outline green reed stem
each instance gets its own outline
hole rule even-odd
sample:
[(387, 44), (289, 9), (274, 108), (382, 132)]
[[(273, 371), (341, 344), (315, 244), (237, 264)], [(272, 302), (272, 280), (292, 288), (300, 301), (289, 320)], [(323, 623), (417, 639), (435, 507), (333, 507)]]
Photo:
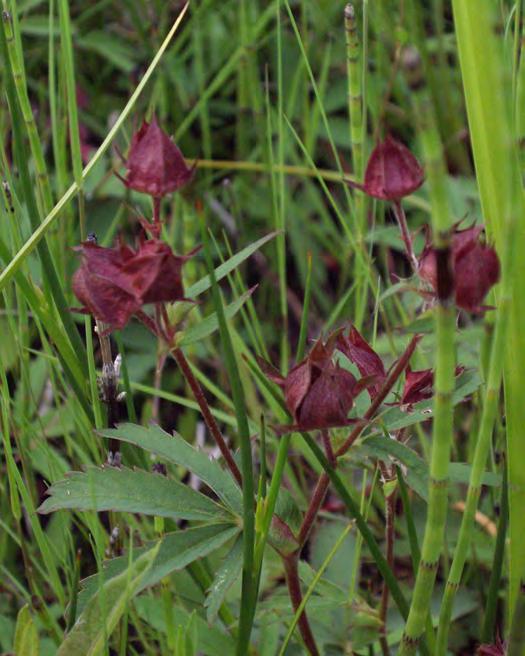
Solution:
[(428, 508), (420, 561), (412, 598), (410, 610), (403, 635), (399, 656), (415, 654), (429, 614), (430, 603), (444, 540), (448, 501), (448, 474), (453, 427), (453, 413), (452, 396), (454, 388), (455, 357), (454, 348), (455, 322), (454, 299), (454, 284), (450, 264), (450, 232), (452, 217), (448, 204), (445, 169), (442, 154), (442, 146), (436, 126), (432, 105), (425, 87), (420, 57), (415, 49), (406, 50), (404, 60), (408, 81), (414, 96), (414, 112), (419, 124), (419, 133), (426, 167), (432, 211), (433, 236), (437, 268), (437, 303), (435, 311), (436, 346), (432, 446), (430, 466)]
[[(80, 234), (81, 242), (86, 238), (85, 200), (83, 191), (82, 160), (78, 118), (73, 49), (72, 44), (71, 25), (68, 0), (60, 0), (59, 9), (59, 19), (65, 76), (68, 112), (68, 119), (72, 165), (75, 182), (78, 188), (78, 199)], [(94, 358), (92, 327), (92, 320), (90, 316), (85, 316), (84, 321), (89, 381), (96, 428), (101, 429), (104, 425), (99, 396)], [(110, 338), (98, 336), (101, 340)]]
[[(32, 229), (36, 231), (42, 224), (38, 222), (40, 214), (28, 165), (28, 155), (21, 128), (24, 121), (19, 102), (19, 95), (15, 93), (16, 85), (14, 81), (15, 72), (7, 67), (5, 79), (5, 89), (12, 117), (13, 141), (14, 152), (19, 171), (22, 193), (27, 209)], [(44, 241), (38, 245), (38, 252), (41, 262), (45, 280), (48, 286), (61, 319), (81, 366), (85, 369), (87, 364), (85, 349), (76, 326), (72, 318), (47, 241)], [(0, 47), (3, 59), (6, 60), (6, 41), (2, 30), (0, 36)], [(14, 40), (11, 48), (16, 51)], [(9, 268), (9, 263), (4, 272)]]
[(216, 279), (204, 215), (200, 213), (201, 231), (206, 261), (212, 286), (212, 292), (219, 324), (222, 345), (235, 409), (241, 454), (243, 505), (243, 567), (237, 654), (243, 656), (248, 652), (254, 616), (256, 600), (256, 582), (254, 566), (255, 519), (254, 496), (254, 481), (250, 434), (243, 388), (225, 314), (220, 291)]
[(525, 582), (522, 582), (519, 591), (515, 604), (515, 609), (508, 639), (507, 656), (524, 656), (525, 652)]
[(500, 587), (505, 554), (505, 545), (507, 533), (508, 521), (508, 486), (507, 465), (504, 459), (502, 468), (503, 472), (502, 479), (500, 501), (500, 514), (497, 529), (497, 536), (492, 565), (490, 569), (490, 579), (488, 587), (484, 619), (480, 639), (480, 643), (489, 643), (493, 640)]
[[(511, 120), (510, 100), (512, 84), (511, 75), (505, 66), (500, 40), (497, 35), (498, 7), (489, 0), (482, 0), (474, 7), (472, 3), (452, 0), (457, 43), (477, 180), (483, 213), (489, 236), (494, 238), (499, 252), (504, 248), (509, 211), (518, 217), (523, 217), (524, 207), (521, 174)], [(505, 349), (504, 376), (509, 494), (509, 617), (512, 617), (513, 608), (525, 571), (525, 551), (522, 544), (523, 530), (523, 508), (525, 504), (525, 468), (521, 465), (524, 446), (525, 405), (522, 392), (523, 380), (521, 369), (515, 363), (525, 361), (525, 305), (522, 301), (525, 295), (525, 234), (521, 229), (514, 232), (518, 257), (515, 264), (513, 293), (509, 303), (508, 337)]]
[(7, 0), (3, 0), (3, 9), (2, 18), (10, 65), (20, 108), (26, 129), (35, 166), (37, 186), (39, 193), (39, 206), (42, 214), (48, 213), (53, 204), (50, 184), (41, 141), (39, 137), (37, 128), (28, 94), (24, 68), (20, 51), (17, 45), (17, 36), (14, 29), (15, 25), (13, 18), (17, 11), (16, 4), (12, 1), (9, 5)]

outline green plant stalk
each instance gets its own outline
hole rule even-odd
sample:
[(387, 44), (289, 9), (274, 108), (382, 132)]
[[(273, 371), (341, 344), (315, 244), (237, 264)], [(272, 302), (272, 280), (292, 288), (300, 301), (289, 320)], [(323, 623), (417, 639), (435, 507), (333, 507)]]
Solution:
[(503, 565), (505, 554), (505, 545), (507, 533), (508, 521), (508, 485), (507, 466), (505, 460), (502, 467), (503, 471), (500, 500), (500, 515), (498, 523), (496, 543), (492, 565), (490, 569), (491, 573), (488, 588), (484, 619), (481, 634), (481, 643), (489, 643), (493, 640), (498, 602), (498, 595), (501, 582)]
[(524, 656), (525, 652), (525, 581), (521, 585), (518, 595), (515, 602), (515, 608), (511, 625), (508, 641), (507, 656)]
[[(188, 2), (183, 7), (148, 68), (115, 123), (94, 155), (84, 169), (82, 174), (83, 180), (87, 178), (108, 148), (135, 105), (135, 104), (156, 68), (179, 26), (188, 8)], [(54, 206), (17, 253), (5, 268), (0, 275), (0, 290), (3, 289), (28, 256), (36, 247), (60, 215), (61, 211), (78, 192), (78, 186), (74, 182)]]
[[(348, 109), (350, 129), (350, 138), (352, 161), (352, 171), (358, 181), (362, 182), (364, 167), (364, 139), (365, 125), (363, 119), (363, 107), (361, 55), (361, 46), (354, 6), (349, 3), (344, 10), (344, 21), (346, 48), (348, 91)], [(354, 322), (358, 329), (361, 330), (365, 309), (368, 285), (362, 270), (362, 265), (358, 258), (354, 259), (354, 276), (356, 284)], [(364, 240), (366, 233), (366, 197), (362, 191), (356, 189), (354, 197), (357, 232), (356, 247), (362, 250), (366, 248)]]
[[(277, 259), (279, 280), (280, 308), (282, 327), (282, 332), (280, 348), (280, 362), (282, 371), (286, 372), (289, 359), (287, 282), (286, 257), (286, 193), (284, 173), (281, 169), (278, 173), (277, 178), (278, 184), (274, 184), (274, 209), (276, 229), (282, 231), (276, 238)], [(284, 101), (283, 84), (282, 26), (281, 13), (281, 0), (277, 0), (276, 5), (277, 33), (277, 87), (278, 91), (277, 106), (277, 133), (278, 139), (277, 156), (278, 164), (282, 167), (284, 163), (285, 141), (283, 101)], [(268, 152), (271, 159), (269, 164), (273, 166), (273, 153), (271, 141), (271, 129), (268, 129)], [(269, 98), (267, 86), (266, 100), (268, 120), (271, 118)], [(270, 122), (267, 127), (271, 128)]]
[[(12, 116), (13, 142), (16, 159), (19, 169), (20, 181), (32, 229), (36, 231), (41, 225), (38, 218), (40, 215), (29, 170), (26, 148), (21, 130), (24, 115), (21, 116), (20, 97), (16, 92), (16, 74), (20, 75), (19, 71), (8, 68), (6, 72), (5, 88)], [(38, 251), (45, 279), (49, 287), (61, 319), (72, 345), (81, 364), (84, 368), (87, 362), (84, 346), (70, 312), (47, 242), (39, 244)], [(7, 58), (5, 33), (2, 29), (0, 36), (0, 44), (3, 60)], [(11, 48), (16, 52), (14, 39)], [(7, 266), (4, 273), (10, 266), (13, 260)]]
[[(477, 3), (476, 9), (469, 3), (453, 0), (453, 10), (457, 42), (477, 179), (483, 213), (489, 233), (495, 240), (499, 251), (503, 246), (505, 225), (509, 203), (518, 218), (523, 216), (524, 207), (520, 168), (510, 119), (511, 113), (507, 101), (512, 97), (511, 82), (504, 67), (502, 53), (495, 34), (496, 7), (488, 0)], [(523, 520), (523, 508), (525, 504), (525, 468), (521, 465), (524, 443), (525, 408), (522, 395), (522, 373), (515, 363), (525, 361), (525, 307), (521, 300), (525, 294), (525, 235), (521, 229), (514, 234), (518, 256), (515, 267), (513, 295), (509, 305), (509, 324), (504, 367), (504, 376), (509, 494), (509, 617), (512, 617), (513, 609), (525, 570), (525, 551), (522, 544)]]
[(502, 264), (501, 286), (499, 292), (497, 316), (492, 342), (489, 368), (482, 412), (471, 469), (468, 491), (458, 539), (441, 606), (437, 639), (437, 656), (446, 655), (447, 651), (448, 635), (455, 596), (459, 587), (471, 540), (475, 514), (481, 491), (481, 484), (486, 464), (499, 405), (504, 355), (507, 342), (507, 332), (510, 306), (514, 288), (514, 266), (516, 258), (516, 245), (517, 217), (511, 212), (507, 219), (505, 246), (501, 254)]
[(419, 55), (415, 49), (405, 52), (404, 63), (409, 84), (413, 92), (415, 115), (419, 123), (419, 131), (426, 168), (432, 209), (433, 238), (436, 255), (438, 287), (435, 314), (436, 356), (435, 372), (432, 447), (429, 470), (429, 492), (426, 521), (420, 561), (408, 616), (398, 656), (415, 654), (426, 623), (430, 608), (430, 603), (444, 540), (448, 501), (448, 474), (453, 427), (453, 413), (452, 396), (454, 389), (455, 365), (454, 341), (455, 331), (454, 284), (450, 267), (450, 231), (452, 214), (449, 209), (441, 142), (436, 127), (432, 106), (425, 86)]
[(254, 567), (255, 520), (254, 497), (254, 482), (250, 435), (242, 384), (220, 293), (215, 275), (204, 214), (201, 212), (199, 217), (206, 261), (212, 286), (212, 292), (218, 319), (221, 338), (236, 415), (241, 454), (243, 505), (243, 566), (241, 604), (237, 650), (238, 656), (244, 656), (248, 651), (254, 616), (256, 600), (256, 583)]
[[(265, 500), (265, 512), (262, 523), (260, 537), (255, 549), (255, 562), (256, 572), (260, 572), (266, 543), (270, 528), (271, 522), (274, 512), (287, 458), (291, 437), (289, 433), (280, 439), (277, 455), (267, 496)], [(296, 355), (296, 362), (300, 362), (303, 358), (306, 344), (309, 310), (311, 296), (312, 268), (312, 258), (310, 252), (307, 255), (307, 278), (306, 280), (302, 315), (301, 319), (300, 332)]]
[[(68, 0), (60, 0), (59, 7), (59, 18), (62, 50), (65, 73), (68, 113), (68, 119), (72, 165), (75, 182), (78, 188), (78, 196), (80, 237), (83, 242), (86, 236), (85, 202), (83, 188), (81, 147), (78, 118), (74, 64), (69, 6)], [(101, 429), (104, 425), (99, 396), (94, 356), (92, 329), (92, 319), (87, 315), (84, 319), (89, 382), (96, 429)], [(109, 340), (109, 337), (99, 336), (99, 340)]]
[(49, 212), (53, 204), (51, 189), (41, 142), (38, 133), (28, 94), (23, 64), (17, 44), (18, 36), (13, 29), (19, 25), (11, 18), (17, 14), (16, 4), (12, 1), (9, 7), (7, 0), (3, 0), (3, 9), (2, 18), (10, 65), (20, 108), (26, 129), (35, 166), (37, 186), (39, 193), (39, 201), (41, 214), (45, 215)]

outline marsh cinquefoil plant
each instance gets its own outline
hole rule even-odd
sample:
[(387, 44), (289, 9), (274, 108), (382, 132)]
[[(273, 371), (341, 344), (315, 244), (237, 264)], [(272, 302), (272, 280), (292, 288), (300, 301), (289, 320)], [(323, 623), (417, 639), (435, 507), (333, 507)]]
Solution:
[[(225, 2), (217, 12), (206, 2), (181, 9), (162, 2), (154, 19), (140, 3), (86, 7), (64, 0), (43, 4), (3, 1), (1, 39), (0, 163), (4, 206), (0, 236), (0, 330), (0, 420), (2, 443), (0, 566), (0, 651), (47, 654), (287, 654), (523, 654), (525, 639), (525, 555), (521, 542), (525, 476), (521, 463), (523, 414), (522, 394), (524, 265), (522, 169), (524, 64), (521, 3), (434, 4), (396, 3)], [(183, 27), (173, 51), (166, 50), (179, 25)], [(152, 63), (134, 87), (146, 58)], [(120, 135), (131, 121), (138, 129)]]

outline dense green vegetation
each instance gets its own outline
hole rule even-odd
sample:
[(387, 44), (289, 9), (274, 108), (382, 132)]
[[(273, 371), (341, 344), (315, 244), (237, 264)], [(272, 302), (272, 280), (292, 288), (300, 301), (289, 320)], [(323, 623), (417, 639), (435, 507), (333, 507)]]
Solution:
[(331, 0), (120, 1), (2, 0), (0, 126), (2, 193), (0, 212), (0, 651), (20, 655), (134, 654), (221, 655), (525, 654), (524, 440), (525, 410), (521, 390), (525, 365), (525, 237), (522, 181), (525, 77), (522, 1), (335, 2)]

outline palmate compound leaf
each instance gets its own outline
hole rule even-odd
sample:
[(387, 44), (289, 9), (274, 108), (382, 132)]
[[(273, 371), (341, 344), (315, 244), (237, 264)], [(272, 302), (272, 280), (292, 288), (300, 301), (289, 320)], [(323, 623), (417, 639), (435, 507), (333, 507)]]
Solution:
[(38, 509), (40, 513), (46, 514), (61, 509), (90, 510), (101, 511), (109, 510), (165, 517), (176, 520), (181, 519), (219, 522), (231, 520), (232, 516), (227, 509), (204, 495), (177, 481), (155, 473), (107, 466), (98, 467), (90, 466), (83, 472), (72, 472), (63, 480), (56, 483), (47, 490), (49, 496)]
[(121, 617), (132, 598), (137, 592), (147, 572), (152, 565), (158, 553), (160, 544), (144, 553), (137, 558), (122, 572), (99, 587), (96, 593), (88, 602), (58, 650), (58, 656), (91, 656), (103, 652), (104, 645)]
[(156, 425), (145, 427), (129, 423), (121, 424), (115, 429), (110, 429), (99, 432), (103, 437), (114, 439), (136, 445), (170, 462), (183, 467), (198, 477), (216, 493), (223, 503), (236, 514), (242, 515), (242, 494), (232, 476), (220, 466), (218, 462), (209, 458), (204, 452), (196, 449), (177, 433), (169, 434)]
[[(182, 569), (192, 562), (213, 552), (238, 534), (240, 529), (230, 523), (218, 523), (200, 526), (166, 534), (163, 538), (157, 541), (149, 542), (142, 547), (133, 550), (131, 556), (134, 561), (158, 546), (154, 560), (137, 588), (137, 593), (157, 583), (174, 571)], [(82, 588), (78, 598), (78, 613), (82, 612), (84, 607), (95, 594), (104, 581), (110, 581), (122, 574), (128, 567), (130, 556), (126, 554), (105, 562), (102, 571), (83, 580), (81, 584)]]
[(205, 602), (207, 622), (211, 625), (214, 623), (221, 605), (227, 592), (240, 575), (242, 568), (242, 536), (239, 536), (230, 550), (223, 560), (221, 565), (216, 574), (208, 592)]

